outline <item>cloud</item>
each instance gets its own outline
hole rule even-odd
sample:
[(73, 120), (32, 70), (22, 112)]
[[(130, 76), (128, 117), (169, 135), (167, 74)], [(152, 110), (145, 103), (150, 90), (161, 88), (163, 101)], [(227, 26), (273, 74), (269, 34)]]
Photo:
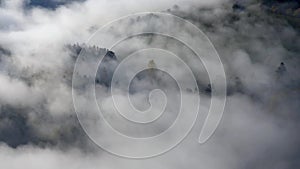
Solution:
[[(257, 3), (245, 2), (246, 9), (241, 11), (232, 11), (232, 4), (217, 0), (212, 1), (178, 0), (174, 1), (166, 0), (154, 2), (145, 0), (139, 1), (105, 0), (101, 1), (91, 0), (80, 2), (72, 2), (49, 9), (33, 6), (27, 9), (28, 1), (7, 1), (0, 2), (0, 139), (3, 143), (0, 147), (0, 168), (81, 168), (139, 168), (147, 166), (154, 168), (231, 168), (296, 168), (300, 165), (297, 160), (299, 156), (298, 121), (299, 98), (298, 94), (299, 82), (299, 30), (291, 25), (285, 18), (279, 18), (263, 11)], [(189, 136), (177, 147), (170, 152), (156, 158), (138, 161), (116, 157), (98, 148), (83, 131), (76, 117), (71, 99), (71, 81), (76, 55), (76, 46), (67, 46), (76, 43), (82, 44), (100, 27), (113, 19), (130, 14), (144, 11), (166, 11), (184, 18), (201, 28), (209, 37), (219, 53), (225, 68), (228, 82), (228, 98), (224, 116), (218, 129), (212, 138), (205, 145), (198, 145), (197, 139), (202, 123), (198, 122)], [(122, 42), (115, 49), (118, 60), (139, 48), (158, 46), (164, 46), (164, 49), (177, 51), (192, 69), (196, 75), (198, 85), (201, 95), (201, 110), (207, 112), (210, 96), (205, 91), (209, 82), (208, 76), (201, 62), (196, 60), (192, 52), (174, 39), (156, 36), (142, 36)], [(170, 125), (176, 114), (168, 113), (149, 130), (145, 127), (136, 128), (131, 124), (125, 125), (111, 119), (117, 128), (132, 135), (143, 136), (158, 133)], [(131, 98), (134, 105), (143, 110), (149, 108), (148, 92), (154, 88), (151, 79), (144, 78), (145, 72), (135, 79), (134, 92), (139, 91)], [(111, 116), (111, 100), (108, 96), (107, 85), (96, 84), (98, 102), (106, 108), (106, 113)], [(174, 96), (177, 91), (171, 80), (162, 75), (161, 83), (166, 84), (164, 92), (171, 88), (168, 97)], [(284, 62), (287, 70), (282, 76), (275, 72), (281, 62)], [(167, 110), (172, 113), (176, 107), (175, 96), (167, 104)], [(176, 65), (172, 70), (183, 80), (186, 75)], [(122, 85), (126, 76), (122, 76), (119, 94), (122, 99), (127, 97)], [(137, 59), (134, 66), (148, 63), (148, 60)], [(161, 59), (157, 64), (167, 65), (171, 62)], [(108, 71), (114, 71), (114, 66), (107, 66)], [(125, 67), (124, 72), (130, 73), (130, 69)], [(91, 53), (95, 49), (90, 47)]]

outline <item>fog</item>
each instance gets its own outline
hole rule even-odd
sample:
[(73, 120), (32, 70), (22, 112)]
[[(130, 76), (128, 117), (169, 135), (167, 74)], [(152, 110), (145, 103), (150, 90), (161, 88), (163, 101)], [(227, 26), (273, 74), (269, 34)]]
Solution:
[[(300, 167), (299, 136), (299, 65), (299, 27), (285, 17), (266, 11), (260, 2), (248, 0), (237, 2), (245, 8), (236, 10), (232, 8), (234, 1), (163, 0), (155, 2), (130, 0), (126, 1), (121, 0), (51, 1), (39, 4), (25, 0), (5, 0), (0, 3), (0, 168), (156, 168), (209, 168), (213, 169), (252, 168), (275, 168), (285, 169)], [(210, 80), (204, 65), (191, 50), (173, 38), (155, 35), (142, 35), (126, 39), (111, 49), (113, 59), (100, 63), (96, 76), (95, 85), (97, 102), (102, 108), (104, 115), (114, 128), (132, 137), (147, 137), (160, 133), (170, 126), (179, 114), (179, 88), (176, 82), (182, 82), (186, 88), (181, 94), (187, 98), (187, 113), (196, 105), (194, 97), (200, 96), (200, 113), (189, 135), (177, 146), (168, 152), (155, 157), (137, 160), (119, 157), (101, 149), (81, 126), (75, 112), (72, 96), (72, 81), (74, 65), (81, 49), (85, 49), (82, 53), (86, 58), (81, 72), (75, 72), (81, 75), (75, 86), (76, 90), (75, 94), (83, 101), (78, 108), (93, 111), (93, 107), (89, 107), (90, 98), (80, 90), (91, 88), (92, 77), (87, 76), (90, 65), (98, 64), (94, 56), (100, 53), (107, 56), (107, 47), (87, 40), (100, 28), (109, 22), (125, 15), (149, 11), (173, 14), (187, 20), (197, 26), (205, 33), (217, 50), (225, 70), (227, 86), (227, 96), (223, 117), (217, 129), (210, 139), (203, 144), (198, 144), (198, 138), (210, 105), (211, 93)], [(126, 100), (128, 92), (132, 103), (138, 111), (150, 110), (149, 119), (165, 106), (165, 113), (156, 121), (148, 125), (127, 123), (117, 112), (110, 96), (110, 91), (115, 92), (118, 105), (125, 115), (130, 116), (132, 111)], [(192, 86), (192, 81), (178, 59), (168, 59), (170, 55), (162, 50), (145, 50), (141, 53), (132, 53), (137, 50), (157, 47), (178, 54), (179, 58), (186, 63), (194, 75), (197, 86)], [(142, 65), (152, 68), (161, 67), (167, 68), (168, 72), (149, 70), (141, 71), (129, 82), (132, 72)], [(143, 27), (126, 29), (126, 24), (107, 34), (116, 38), (119, 32), (129, 32)], [(118, 144), (127, 152), (129, 146), (117, 140), (109, 140), (112, 145)], [(120, 74), (116, 74), (116, 81), (111, 79), (112, 73), (118, 70)], [(130, 53), (133, 60), (125, 60)], [(168, 29), (167, 25), (161, 25), (161, 29)], [(105, 137), (98, 133), (97, 139)], [(115, 68), (122, 63), (123, 67)], [(148, 149), (144, 146), (140, 151)], [(116, 87), (111, 91), (111, 85)], [(103, 80), (104, 75), (109, 78)], [(159, 88), (159, 92), (152, 92)]]

